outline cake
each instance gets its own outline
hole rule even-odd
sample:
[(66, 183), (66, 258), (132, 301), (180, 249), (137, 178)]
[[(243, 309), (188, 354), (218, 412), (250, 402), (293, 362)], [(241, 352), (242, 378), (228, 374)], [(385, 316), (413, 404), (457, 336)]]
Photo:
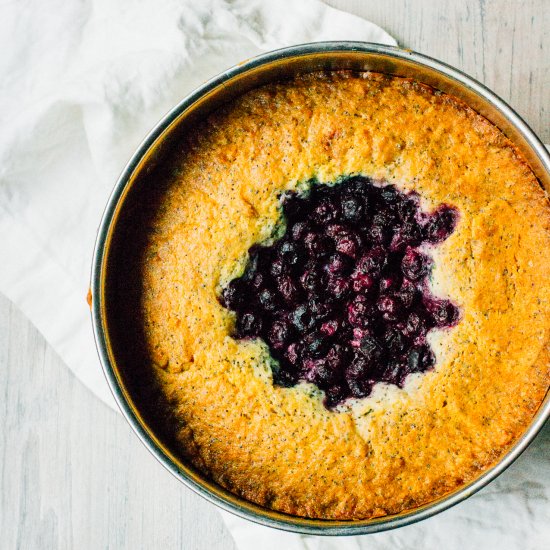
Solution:
[(164, 406), (162, 421), (173, 439), (176, 453), (213, 481), (245, 499), (274, 510), (302, 517), (347, 520), (372, 518), (414, 509), (465, 485), (496, 464), (525, 431), (544, 398), (549, 386), (550, 210), (548, 198), (525, 160), (500, 130), (456, 98), (409, 79), (370, 73), (328, 72), (307, 74), (253, 89), (217, 110), (186, 134), (176, 148), (152, 214), (143, 228), (134, 282), (147, 369)]

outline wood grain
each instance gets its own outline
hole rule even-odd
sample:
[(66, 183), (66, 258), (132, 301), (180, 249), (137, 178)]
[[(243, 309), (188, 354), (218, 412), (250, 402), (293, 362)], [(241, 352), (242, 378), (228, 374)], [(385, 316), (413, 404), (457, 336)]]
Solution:
[[(116, 548), (209, 549), (233, 549), (234, 544), (216, 509), (173, 479), (144, 448), (121, 417), (98, 400), (76, 380), (38, 333), (9, 301), (0, 296), (0, 547), (28, 549)], [(380, 25), (397, 38), (400, 44), (450, 63), (485, 83), (511, 104), (546, 142), (550, 142), (548, 111), (550, 100), (550, 2), (543, 0), (516, 2), (512, 0), (386, 0), (382, 1), (328, 0), (328, 4), (360, 15)], [(515, 483), (512, 472), (527, 461), (540, 460), (549, 451), (550, 430), (548, 426), (515, 466), (499, 480), (499, 491)]]

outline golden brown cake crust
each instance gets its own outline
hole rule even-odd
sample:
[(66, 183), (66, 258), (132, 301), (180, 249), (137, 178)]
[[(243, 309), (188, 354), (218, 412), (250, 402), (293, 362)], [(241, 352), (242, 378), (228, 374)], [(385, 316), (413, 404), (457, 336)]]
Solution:
[[(180, 454), (218, 483), (249, 500), (290, 514), (320, 518), (357, 519), (395, 513), (421, 505), (466, 483), (494, 464), (523, 432), (542, 401), (549, 385), (550, 209), (547, 198), (527, 164), (497, 128), (456, 99), (409, 80), (370, 74), (313, 74), (251, 91), (210, 117), (179, 150), (178, 170), (167, 190), (150, 229), (142, 270), (142, 312), (151, 366), (174, 415)], [(266, 346), (258, 342), (236, 341), (229, 336), (235, 317), (216, 300), (222, 285), (242, 271), (249, 246), (269, 236), (279, 216), (277, 195), (314, 176), (323, 182), (358, 173), (390, 182), (402, 190), (419, 192), (425, 210), (446, 202), (459, 208), (460, 220), (454, 233), (432, 252), (435, 262), (431, 285), (435, 295), (450, 297), (463, 310), (460, 324), (449, 330), (434, 331), (429, 338), (438, 360), (434, 371), (409, 377), (404, 389), (378, 384), (371, 396), (332, 413), (323, 407), (321, 393), (308, 383), (291, 388), (273, 387)]]

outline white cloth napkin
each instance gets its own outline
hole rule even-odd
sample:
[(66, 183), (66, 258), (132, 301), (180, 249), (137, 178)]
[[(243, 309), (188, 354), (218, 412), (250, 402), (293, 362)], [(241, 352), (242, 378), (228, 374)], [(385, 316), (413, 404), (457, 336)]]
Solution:
[[(92, 250), (99, 219), (116, 178), (139, 142), (158, 119), (196, 86), (231, 65), (262, 52), (292, 44), (329, 39), (351, 39), (396, 44), (390, 36), (374, 24), (329, 7), (315, 0), (231, 0), (145, 0), (130, 2), (119, 0), (31, 0), (1, 4), (0, 13), (0, 230), (0, 291), (20, 307), (72, 370), (92, 391), (114, 408), (114, 403), (102, 374), (95, 351), (86, 301)], [(550, 439), (548, 431), (535, 442), (535, 450), (506, 476), (466, 503), (417, 526), (372, 536), (337, 539), (297, 536), (261, 527), (224, 513), (224, 518), (240, 550), (362, 548), (459, 548), (485, 545), (506, 548), (540, 548), (550, 537), (550, 474), (541, 464)]]

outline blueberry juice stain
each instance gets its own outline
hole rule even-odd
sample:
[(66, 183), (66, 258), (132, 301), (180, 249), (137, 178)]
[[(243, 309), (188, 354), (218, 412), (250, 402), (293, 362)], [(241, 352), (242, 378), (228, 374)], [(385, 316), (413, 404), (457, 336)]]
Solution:
[(452, 206), (442, 205), (431, 213), (422, 211), (418, 194), (399, 192), (394, 185), (383, 185), (363, 176), (350, 176), (333, 185), (313, 183), (306, 193), (286, 192), (281, 198), (286, 227), (285, 234), (270, 246), (256, 244), (249, 249), (249, 258), (242, 276), (231, 280), (221, 293), (220, 303), (237, 314), (233, 337), (237, 339), (261, 338), (266, 342), (276, 363), (273, 368), (273, 384), (285, 387), (292, 387), (302, 380), (312, 383), (325, 392), (325, 405), (329, 410), (350, 398), (366, 398), (378, 381), (402, 387), (408, 374), (428, 371), (434, 367), (435, 356), (426, 338), (431, 329), (453, 327), (460, 319), (459, 308), (449, 300), (437, 298), (430, 293), (427, 282), (433, 265), (431, 257), (422, 251), (445, 240), (455, 229), (459, 212)]

